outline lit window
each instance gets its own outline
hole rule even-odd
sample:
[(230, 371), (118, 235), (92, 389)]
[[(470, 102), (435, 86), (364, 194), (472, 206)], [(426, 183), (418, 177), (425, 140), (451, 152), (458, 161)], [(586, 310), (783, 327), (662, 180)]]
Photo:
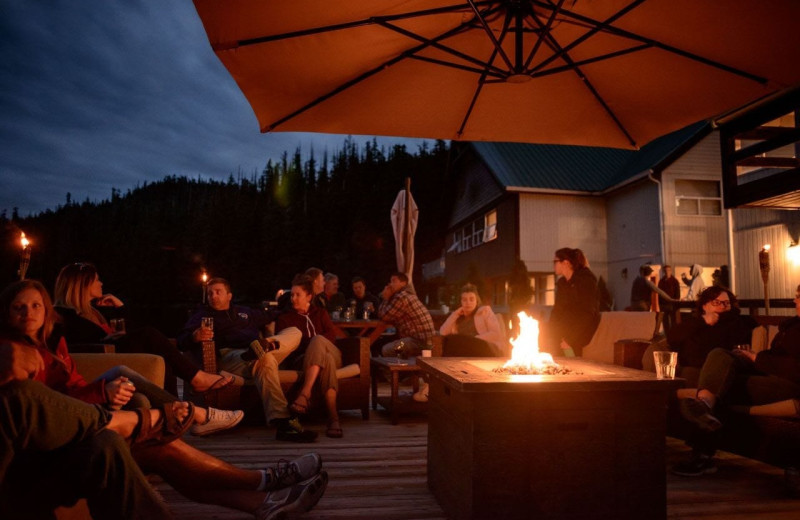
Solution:
[(497, 231), (496, 227), (497, 223), (497, 217), (496, 210), (493, 210), (486, 214), (484, 219), (483, 238), (484, 243), (488, 242), (497, 238)]

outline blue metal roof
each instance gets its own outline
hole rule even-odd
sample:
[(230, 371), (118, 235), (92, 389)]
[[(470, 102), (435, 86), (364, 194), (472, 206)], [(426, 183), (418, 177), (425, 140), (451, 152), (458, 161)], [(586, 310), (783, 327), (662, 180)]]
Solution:
[(570, 191), (597, 192), (606, 190), (644, 171), (658, 168), (662, 162), (674, 159), (673, 154), (683, 151), (685, 145), (711, 126), (704, 121), (689, 126), (655, 140), (636, 151), (609, 148), (563, 145), (547, 145), (510, 143), (473, 142), (472, 146), (499, 182), (507, 188), (527, 188)]

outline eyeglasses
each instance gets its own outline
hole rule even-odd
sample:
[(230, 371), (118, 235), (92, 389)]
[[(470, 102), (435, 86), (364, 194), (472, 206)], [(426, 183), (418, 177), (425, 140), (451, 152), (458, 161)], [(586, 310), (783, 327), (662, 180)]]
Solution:
[(731, 303), (730, 300), (723, 300), (715, 299), (710, 302), (713, 306), (718, 306), (731, 307)]

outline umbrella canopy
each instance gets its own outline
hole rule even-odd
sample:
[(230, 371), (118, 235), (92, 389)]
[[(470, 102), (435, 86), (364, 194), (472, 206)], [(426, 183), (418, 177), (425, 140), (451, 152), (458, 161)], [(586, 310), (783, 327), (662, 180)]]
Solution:
[(418, 222), (418, 208), (410, 192), (409, 178), (407, 180), (405, 189), (399, 191), (391, 210), (390, 215), (395, 241), (397, 270), (407, 275), (410, 285), (413, 285), (412, 279), (414, 256), (414, 238)]
[(255, 111), (262, 131), (298, 131), (452, 139), (571, 144), (632, 148), (696, 121), (712, 117), (800, 82), (800, 30), (800, 3), (795, 0), (474, 0), (342, 0), (338, 1), (194, 0), (215, 53), (231, 73)]

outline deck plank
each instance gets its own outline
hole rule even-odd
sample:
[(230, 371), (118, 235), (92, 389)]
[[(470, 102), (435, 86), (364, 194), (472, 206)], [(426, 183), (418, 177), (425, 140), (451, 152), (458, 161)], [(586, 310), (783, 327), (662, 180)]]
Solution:
[[(234, 464), (248, 468), (261, 468), (280, 459), (290, 459), (312, 450), (321, 454), (330, 479), (326, 494), (314, 510), (302, 517), (312, 519), (394, 520), (425, 519), (439, 520), (447, 518), (426, 486), (427, 421), (424, 415), (402, 417), (400, 424), (392, 426), (387, 414), (381, 410), (372, 413), (369, 421), (363, 421), (357, 411), (342, 414), (343, 439), (329, 439), (324, 436), (324, 420), (303, 423), (322, 434), (316, 443), (303, 445), (276, 441), (272, 429), (245, 427), (207, 438), (186, 437), (187, 441), (199, 448)], [(800, 500), (789, 499), (782, 493), (783, 473), (781, 469), (728, 453), (719, 453), (718, 458), (719, 472), (699, 478), (678, 477), (667, 472), (667, 517), (671, 520), (739, 520), (784, 520), (800, 518)], [(156, 484), (178, 520), (202, 518), (225, 520), (251, 519), (252, 515), (216, 506), (195, 503), (184, 498), (157, 478)], [(679, 440), (667, 438), (665, 470), (688, 453), (688, 448)]]

